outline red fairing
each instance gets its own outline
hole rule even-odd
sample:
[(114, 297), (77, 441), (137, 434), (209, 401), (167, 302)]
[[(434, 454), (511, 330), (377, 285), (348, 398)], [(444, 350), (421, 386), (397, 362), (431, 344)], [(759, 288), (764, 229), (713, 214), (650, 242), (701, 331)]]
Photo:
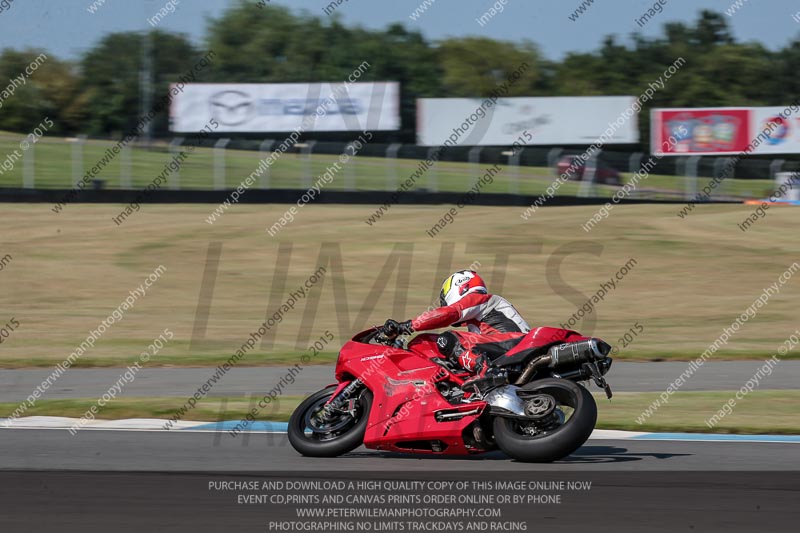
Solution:
[[(364, 439), (365, 446), (369, 448), (401, 452), (408, 451), (435, 453), (431, 450), (418, 450), (413, 442), (440, 440), (446, 448), (440, 453), (461, 455), (483, 451), (466, 445), (462, 437), (463, 431), (479, 417), (487, 405), (484, 401), (461, 406), (451, 404), (441, 395), (436, 387), (437, 382), (446, 379), (463, 382), (429, 359), (436, 354), (435, 339), (423, 337), (416, 345), (417, 353), (395, 348), (382, 347), (351, 341), (343, 345), (336, 367), (337, 380), (348, 381), (357, 376), (373, 393), (374, 398)], [(454, 410), (470, 411), (469, 415), (457, 420), (437, 421), (436, 412), (450, 412)]]
[[(432, 360), (439, 357), (435, 334), (420, 334), (408, 343), (408, 350), (363, 342), (374, 329), (358, 334), (342, 347), (336, 366), (336, 377), (340, 390), (354, 379), (358, 379), (374, 394), (363, 443), (367, 448), (400, 452), (409, 452), (442, 455), (465, 455), (488, 451), (472, 438), (475, 425), (488, 406), (487, 402), (451, 403), (439, 390), (442, 381), (460, 386), (471, 374), (447, 369)], [(547, 327), (533, 328), (509, 354), (525, 349), (588, 338), (574, 331)], [(436, 447), (431, 447), (430, 442), (436, 442)]]
[(460, 320), (464, 311), (472, 307), (486, 303), (492, 297), (488, 294), (472, 293), (464, 297), (453, 305), (438, 308), (424, 313), (412, 320), (412, 326), (415, 331), (425, 331), (447, 327), (452, 325)]

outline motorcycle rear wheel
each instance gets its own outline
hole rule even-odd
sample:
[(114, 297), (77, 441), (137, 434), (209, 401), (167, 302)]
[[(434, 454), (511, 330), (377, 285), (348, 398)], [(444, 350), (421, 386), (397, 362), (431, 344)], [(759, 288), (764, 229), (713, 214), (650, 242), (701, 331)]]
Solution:
[(572, 414), (566, 421), (551, 428), (542, 429), (531, 436), (524, 425), (515, 419), (496, 417), (493, 422), (493, 429), (496, 442), (501, 450), (514, 459), (525, 462), (551, 462), (570, 455), (586, 442), (594, 429), (597, 417), (597, 407), (594, 399), (587, 389), (577, 383), (563, 379), (548, 378), (531, 382), (519, 388), (525, 391), (553, 396), (559, 407), (568, 407), (572, 409)]
[(288, 438), (295, 450), (305, 456), (312, 457), (335, 457), (350, 452), (362, 444), (369, 416), (372, 400), (372, 393), (366, 389), (360, 393), (355, 406), (356, 416), (347, 418), (350, 415), (343, 415), (333, 423), (329, 424), (330, 432), (324, 433), (325, 426), (317, 427), (313, 432), (310, 427), (312, 415), (320, 410), (335, 392), (335, 386), (319, 391), (302, 402), (293, 413), (288, 424)]

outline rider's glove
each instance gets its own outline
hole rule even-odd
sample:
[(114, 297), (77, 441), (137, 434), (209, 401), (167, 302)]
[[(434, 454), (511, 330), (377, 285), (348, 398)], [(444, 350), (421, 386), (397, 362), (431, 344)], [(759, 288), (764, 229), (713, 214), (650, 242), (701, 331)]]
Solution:
[(398, 333), (400, 334), (407, 335), (413, 333), (412, 320), (408, 320), (398, 324)]
[(393, 319), (388, 319), (385, 323), (383, 327), (383, 331), (384, 335), (390, 336), (395, 336), (401, 334), (409, 334), (413, 332), (413, 329), (411, 323), (411, 319), (404, 322), (398, 322)]
[(390, 337), (397, 335), (398, 331), (399, 324), (396, 320), (392, 319), (388, 319), (385, 323), (382, 328), (382, 333), (387, 336)]

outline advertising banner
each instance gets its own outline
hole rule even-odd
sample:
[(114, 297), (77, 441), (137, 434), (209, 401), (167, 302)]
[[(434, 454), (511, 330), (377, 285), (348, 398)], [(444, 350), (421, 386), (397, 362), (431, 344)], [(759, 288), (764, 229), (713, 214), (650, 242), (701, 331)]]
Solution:
[(216, 132), (289, 132), (299, 129), (306, 132), (331, 131), (398, 130), (400, 126), (399, 103), (399, 84), (395, 82), (357, 82), (348, 84), (334, 83), (236, 84), (193, 83), (185, 85), (184, 90), (173, 98), (170, 111), (170, 130), (176, 132), (198, 132), (213, 119), (220, 125)]
[(764, 142), (754, 149), (754, 153), (765, 154), (777, 154), (800, 153), (800, 117), (788, 114), (785, 107), (759, 107), (752, 110), (752, 121), (751, 134), (754, 139), (766, 128), (772, 130)]
[(651, 151), (657, 155), (730, 155), (746, 151), (749, 145), (751, 154), (777, 154), (800, 153), (800, 119), (793, 117), (789, 107), (753, 107), (749, 108), (711, 108), (655, 109), (651, 111)]
[(638, 142), (637, 113), (634, 109), (635, 96), (602, 96), (598, 97), (524, 97), (500, 98), (493, 104), (486, 105), (489, 100), (478, 98), (426, 98), (417, 100), (417, 141), (420, 145), (441, 146), (450, 138), (451, 144), (468, 146), (477, 145), (511, 146), (514, 142), (525, 145), (592, 144), (607, 132), (605, 144), (625, 144)]

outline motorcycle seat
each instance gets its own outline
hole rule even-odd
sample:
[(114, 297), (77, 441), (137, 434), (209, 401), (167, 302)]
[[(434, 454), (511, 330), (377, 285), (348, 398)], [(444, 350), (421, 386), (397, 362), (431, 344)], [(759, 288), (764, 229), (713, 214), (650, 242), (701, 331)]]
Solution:
[(523, 363), (532, 356), (545, 355), (549, 349), (550, 345), (545, 345), (524, 349), (517, 351), (511, 355), (506, 354), (517, 346), (526, 337), (521, 337), (498, 342), (478, 344), (473, 347), (473, 353), (482, 353), (486, 355), (494, 366), (501, 367)]
[(509, 339), (502, 341), (487, 343), (476, 344), (473, 348), (473, 353), (480, 353), (485, 355), (492, 363), (496, 364), (497, 360), (505, 356), (506, 353), (520, 343), (524, 337), (520, 336), (521, 337)]

